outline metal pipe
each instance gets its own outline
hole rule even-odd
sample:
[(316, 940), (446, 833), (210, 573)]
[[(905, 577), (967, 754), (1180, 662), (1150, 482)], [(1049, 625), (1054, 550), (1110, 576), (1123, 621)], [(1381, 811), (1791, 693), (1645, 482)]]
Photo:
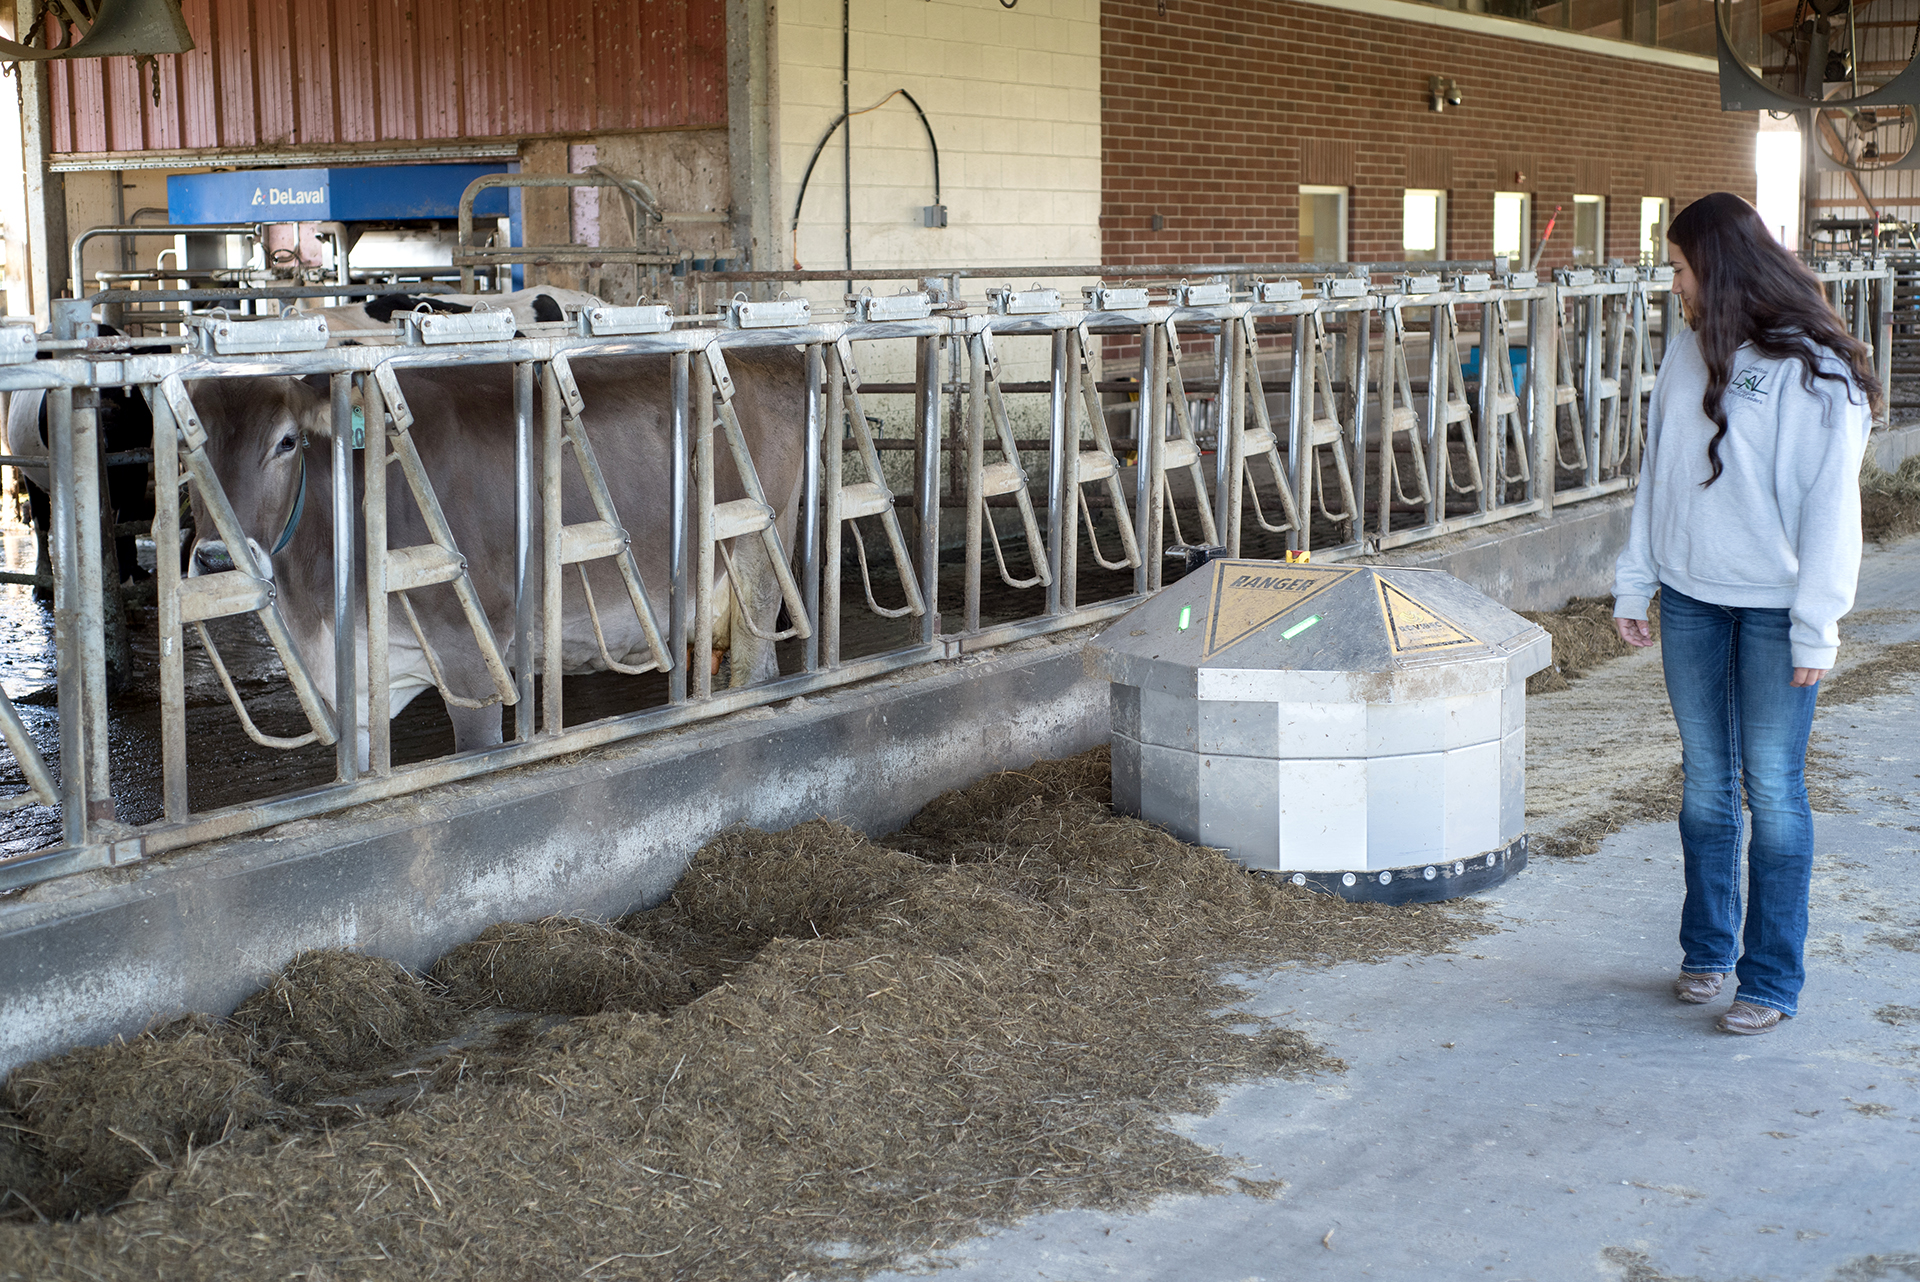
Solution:
[(125, 226), (99, 226), (84, 231), (73, 241), (70, 251), (69, 296), (77, 298), (82, 296), (83, 268), (83, 251), (88, 241), (99, 236), (129, 237), (162, 235), (171, 236), (186, 234), (205, 235), (235, 234), (252, 236), (258, 239), (263, 235), (262, 224), (228, 224)]
[[(1373, 307), (1369, 306), (1349, 313), (1348, 325), (1358, 332), (1350, 335), (1350, 350), (1353, 354), (1348, 377), (1349, 394), (1353, 399), (1353, 428), (1350, 441), (1354, 512), (1351, 528), (1354, 543), (1366, 545), (1365, 517), (1367, 490), (1368, 393), (1370, 370), (1370, 325)], [(1383, 510), (1390, 507), (1390, 491), (1383, 487), (1379, 502)], [(1384, 422), (1381, 438), (1383, 450), (1387, 448)]]
[(1447, 390), (1444, 369), (1444, 345), (1440, 337), (1442, 322), (1439, 305), (1429, 308), (1427, 415), (1423, 427), (1429, 490), (1426, 525), (1436, 526), (1445, 519), (1448, 476), (1446, 452), (1448, 443), (1445, 419)]
[(1155, 528), (1153, 518), (1159, 507), (1159, 497), (1152, 467), (1153, 443), (1160, 434), (1159, 417), (1155, 404), (1163, 399), (1159, 394), (1162, 376), (1163, 357), (1156, 327), (1144, 325), (1139, 329), (1140, 371), (1135, 433), (1135, 504), (1133, 514), (1136, 542), (1142, 553), (1140, 565), (1135, 568), (1134, 590), (1137, 595), (1147, 593), (1154, 588), (1153, 572), (1160, 554), (1152, 535)]
[(1288, 468), (1298, 516), (1294, 529), (1288, 532), (1288, 550), (1310, 551), (1313, 475), (1315, 464), (1311, 442), (1311, 324), (1308, 314), (1302, 313), (1294, 318), (1288, 433)]
[(560, 733), (564, 725), (562, 657), (563, 653), (563, 574), (559, 558), (561, 548), (563, 405), (558, 379), (550, 362), (541, 366), (542, 461), (539, 474), (542, 516), (542, 631), (544, 646), (542, 664), (542, 715), (540, 733), (550, 736)]
[(821, 344), (811, 344), (806, 349), (805, 380), (805, 445), (800, 516), (798, 522), (798, 554), (802, 572), (801, 589), (806, 610), (814, 626), (802, 642), (802, 665), (805, 672), (816, 672), (820, 667), (821, 509), (821, 469), (824, 426), (821, 401), (824, 364)]
[(713, 696), (711, 663), (715, 626), (713, 597), (716, 565), (714, 532), (715, 478), (715, 419), (713, 378), (710, 363), (702, 359), (693, 378), (693, 428), (692, 453), (695, 487), (694, 519), (696, 560), (693, 599), (695, 609), (694, 652), (690, 665), (693, 678), (693, 699), (704, 701)]
[(1605, 321), (1605, 305), (1598, 295), (1590, 295), (1576, 305), (1584, 308), (1586, 324), (1581, 389), (1585, 418), (1584, 429), (1586, 448), (1585, 484), (1590, 487), (1600, 481), (1600, 423), (1602, 340)]
[(985, 338), (977, 329), (969, 338), (969, 387), (965, 469), (966, 483), (963, 632), (979, 631), (981, 586), (983, 525), (987, 517), (983, 509), (984, 444), (988, 373), (985, 352)]
[(1528, 501), (1539, 502), (1543, 516), (1550, 516), (1553, 510), (1558, 446), (1558, 409), (1555, 391), (1556, 372), (1552, 367), (1558, 347), (1562, 308), (1557, 287), (1528, 302), (1529, 380), (1531, 387), (1531, 412), (1529, 419), (1533, 467), (1528, 489)]
[(392, 773), (390, 724), (391, 692), (389, 656), (389, 613), (387, 541), (388, 489), (388, 459), (385, 400), (376, 378), (367, 378), (362, 386), (364, 427), (363, 472), (366, 602), (368, 662), (367, 770), (380, 777)]
[[(83, 758), (87, 820), (113, 820), (115, 808), (111, 797), (106, 676), (107, 653), (101, 487), (97, 391), (76, 392), (70, 420), (75, 547), (78, 560), (78, 597), (73, 618), (77, 636), (85, 726)], [(63, 773), (70, 768), (63, 758)]]
[(1241, 427), (1239, 404), (1242, 390), (1233, 380), (1241, 321), (1233, 316), (1222, 319), (1220, 332), (1215, 339), (1215, 376), (1216, 390), (1214, 418), (1215, 459), (1213, 500), (1216, 526), (1222, 545), (1233, 548), (1237, 545), (1237, 531), (1233, 526), (1232, 498), (1234, 489), (1232, 468), (1235, 452), (1232, 444)]
[(1067, 383), (1068, 331), (1056, 328), (1051, 341), (1050, 435), (1046, 561), (1048, 572), (1045, 613), (1050, 617), (1059, 615), (1063, 610), (1061, 579), (1063, 548), (1063, 523), (1072, 521), (1074, 514), (1072, 493), (1065, 489), (1072, 469), (1068, 455), (1077, 455), (1077, 441), (1068, 441), (1067, 427), (1070, 404)]
[(343, 783), (355, 780), (359, 774), (357, 726), (360, 720), (357, 682), (356, 623), (353, 613), (355, 519), (354, 504), (351, 375), (337, 374), (330, 376), (331, 460), (334, 661), (335, 667), (334, 702), (336, 724), (341, 729), (335, 745), (337, 778)]
[(846, 429), (845, 376), (840, 354), (836, 345), (825, 346), (826, 412), (825, 416), (824, 485), (825, 492), (823, 574), (820, 622), (822, 633), (822, 662), (827, 670), (837, 669), (841, 663), (842, 555), (843, 547), (842, 506), (843, 492), (844, 438)]
[[(533, 577), (533, 512), (536, 488), (533, 457), (534, 367), (530, 362), (516, 362), (513, 368), (515, 446), (514, 505), (515, 536), (514, 567), (514, 626), (512, 650), (517, 696), (514, 712), (514, 738), (524, 743), (535, 736), (537, 724), (534, 694), (535, 661), (532, 636), (536, 606)], [(541, 578), (545, 577), (544, 559)]]
[(1496, 415), (1498, 383), (1495, 361), (1509, 361), (1504, 343), (1495, 350), (1497, 324), (1492, 303), (1481, 306), (1480, 369), (1478, 393), (1479, 425), (1478, 430), (1481, 483), (1477, 493), (1476, 511), (1486, 512), (1499, 505), (1499, 500), (1504, 497), (1505, 485), (1500, 446), (1504, 433), (1495, 431), (1501, 425)]
[(155, 509), (152, 533), (155, 544), (155, 573), (162, 751), (162, 802), (164, 819), (175, 824), (186, 820), (189, 808), (184, 682), (184, 642), (180, 603), (180, 471), (177, 447), (178, 430), (170, 407), (163, 395), (150, 396), (153, 424), (153, 458)]
[(919, 380), (922, 390), (917, 401), (919, 435), (924, 444), (916, 484), (920, 546), (920, 569), (925, 610), (921, 623), (921, 641), (931, 643), (941, 631), (938, 605), (939, 579), (940, 505), (938, 499), (940, 451), (939, 397), (935, 390), (941, 386), (941, 342), (930, 338), (918, 339)]
[(669, 553), (669, 644), (676, 662), (668, 675), (669, 703), (684, 704), (688, 695), (687, 673), (688, 669), (689, 536), (690, 370), (690, 354), (684, 351), (674, 353), (670, 359), (670, 505), (668, 539)]

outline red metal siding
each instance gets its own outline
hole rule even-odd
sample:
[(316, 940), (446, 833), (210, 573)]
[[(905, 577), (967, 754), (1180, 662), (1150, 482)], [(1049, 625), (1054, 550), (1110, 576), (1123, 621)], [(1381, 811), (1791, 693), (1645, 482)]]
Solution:
[(53, 64), (53, 149), (66, 154), (187, 148), (239, 150), (412, 140), (452, 140), (724, 125), (726, 118), (725, 0), (528, 0), (504, 6), (447, 0), (187, 0), (182, 9), (197, 46), (192, 53), (159, 59), (160, 102), (152, 101), (152, 81), (124, 59)]

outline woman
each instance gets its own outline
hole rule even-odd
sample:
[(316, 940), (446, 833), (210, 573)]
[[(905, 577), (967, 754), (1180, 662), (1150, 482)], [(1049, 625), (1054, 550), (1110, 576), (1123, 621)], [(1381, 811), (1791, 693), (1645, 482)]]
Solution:
[[(1679, 823), (1686, 873), (1675, 996), (1696, 1005), (1716, 998), (1728, 971), (1737, 977), (1737, 998), (1715, 1023), (1728, 1034), (1762, 1034), (1795, 1015), (1802, 985), (1812, 854), (1812, 825), (1803, 768), (1819, 679), (1835, 664), (1839, 620), (1853, 603), (1861, 551), (1858, 474), (1880, 388), (1867, 346), (1849, 335), (1811, 272), (1775, 241), (1757, 212), (1738, 196), (1716, 192), (1681, 210), (1668, 229), (1675, 280), (1690, 328), (1671, 336), (1653, 395), (1629, 541), (1615, 566), (1616, 628), (1629, 646), (1651, 645), (1647, 606), (1658, 588), (1665, 679), (1682, 742), (1685, 788)], [(1743, 783), (1752, 820), (1743, 926), (1740, 883)]]

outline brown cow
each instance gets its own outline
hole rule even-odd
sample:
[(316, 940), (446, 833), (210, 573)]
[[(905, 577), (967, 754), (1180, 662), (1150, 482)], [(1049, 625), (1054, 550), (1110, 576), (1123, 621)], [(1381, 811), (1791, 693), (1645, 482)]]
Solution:
[[(269, 377), (199, 381), (188, 390), (208, 434), (208, 454), (258, 561), (282, 540), (298, 501), (304, 459), (306, 497), (291, 534), (271, 561), (278, 602), (304, 662), (330, 704), (334, 689), (331, 416), (322, 378)], [(512, 667), (514, 553), (514, 422), (510, 366), (490, 365), (401, 371), (398, 381), (415, 418), (410, 430), (503, 656)], [(662, 631), (667, 622), (670, 491), (670, 365), (667, 357), (577, 357), (572, 364), (585, 407), (584, 421)], [(804, 360), (793, 348), (736, 350), (728, 355), (737, 408), (757, 473), (787, 548), (791, 543), (804, 456)], [(450, 586), (413, 591), (412, 602), (454, 695), (488, 699), (494, 691), (478, 647)], [(613, 560), (585, 563), (608, 649), (616, 663), (644, 664), (650, 654)], [(390, 602), (390, 712), (396, 713), (433, 679), (397, 595)], [(568, 569), (564, 586), (563, 671), (577, 674), (606, 668), (575, 570)], [(780, 603), (778, 584), (757, 539), (741, 538), (734, 549), (749, 617), (769, 634)], [(388, 546), (430, 543), (426, 526), (396, 465), (388, 479)], [(772, 645), (744, 628), (732, 628), (732, 681), (742, 685), (777, 672)], [(450, 705), (457, 751), (496, 745), (503, 739), (499, 707), (466, 710)], [(570, 524), (596, 518), (570, 449), (563, 463), (563, 520)], [(716, 502), (745, 497), (723, 436), (716, 426)], [(366, 697), (364, 567), (355, 572), (362, 698)], [(542, 519), (537, 491), (532, 525), (536, 546), (529, 587), (537, 604), (542, 598), (538, 545)], [(544, 653), (536, 604), (533, 663)], [(365, 759), (367, 727), (364, 707), (356, 718)], [(199, 512), (196, 528), (211, 533), (213, 523)]]

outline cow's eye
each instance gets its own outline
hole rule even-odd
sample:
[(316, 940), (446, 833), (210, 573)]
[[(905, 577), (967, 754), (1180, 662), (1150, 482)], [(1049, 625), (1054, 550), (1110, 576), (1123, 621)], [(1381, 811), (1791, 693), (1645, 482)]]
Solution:
[(275, 455), (283, 455), (294, 451), (298, 445), (297, 434), (289, 432), (279, 441), (276, 447)]

